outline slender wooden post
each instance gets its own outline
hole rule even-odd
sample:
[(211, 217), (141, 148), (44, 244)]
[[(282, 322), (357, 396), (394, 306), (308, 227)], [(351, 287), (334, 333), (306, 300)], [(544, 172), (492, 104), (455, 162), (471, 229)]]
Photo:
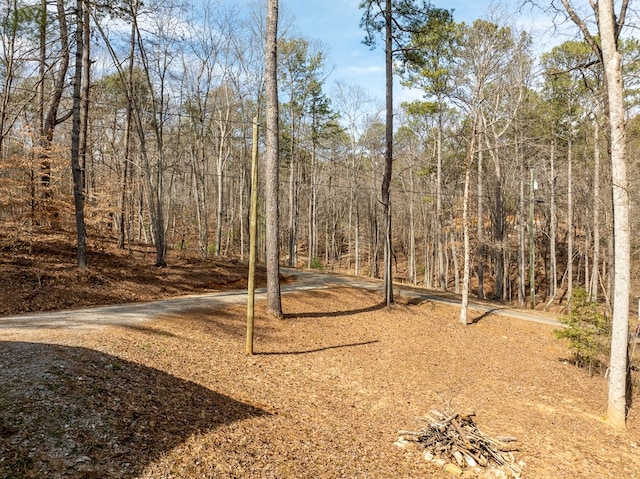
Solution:
[(253, 355), (254, 321), (255, 285), (256, 244), (257, 230), (257, 206), (258, 174), (257, 156), (258, 154), (258, 119), (256, 115), (253, 120), (253, 136), (252, 155), (251, 178), (250, 226), (249, 231), (250, 238), (249, 251), (248, 291), (247, 318), (246, 354)]

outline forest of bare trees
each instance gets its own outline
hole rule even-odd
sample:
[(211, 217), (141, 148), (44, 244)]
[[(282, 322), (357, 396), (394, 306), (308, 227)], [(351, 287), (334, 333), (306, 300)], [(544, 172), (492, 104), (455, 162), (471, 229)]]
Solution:
[[(421, 53), (396, 64), (395, 76), (424, 94), (420, 100), (394, 105), (393, 158), (388, 212), (381, 194), (386, 150), (384, 108), (362, 86), (328, 80), (331, 60), (321, 44), (284, 27), (278, 41), (279, 131), (279, 247), (281, 263), (383, 277), (386, 211), (392, 228), (391, 274), (394, 280), (461, 292), (466, 263), (471, 280), (471, 294), (542, 307), (552, 302), (566, 303), (576, 285), (608, 305), (612, 299), (614, 243), (609, 131), (603, 67), (590, 45), (578, 35), (540, 54), (528, 32), (489, 18), (462, 24), (445, 17), (407, 40)], [(81, 0), (3, 0), (1, 4), (0, 99), (0, 220), (24, 240), (37, 228), (85, 229), (88, 250), (95, 236), (112, 238), (123, 248), (139, 242), (155, 245), (157, 267), (169, 264), (174, 251), (190, 251), (205, 257), (224, 255), (245, 259), (248, 253), (249, 196), (253, 117), (261, 119), (260, 154), (265, 153), (265, 61), (266, 9), (191, 5), (187, 2), (130, 0), (105, 4)], [(636, 227), (637, 133), (638, 40), (620, 36), (628, 135), (631, 227)], [(261, 159), (258, 231), (258, 259), (266, 261), (267, 242), (265, 163)]]

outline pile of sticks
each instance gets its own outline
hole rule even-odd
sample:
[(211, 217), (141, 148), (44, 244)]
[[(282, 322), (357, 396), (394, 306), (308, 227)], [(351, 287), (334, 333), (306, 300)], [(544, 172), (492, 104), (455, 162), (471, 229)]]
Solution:
[(492, 438), (485, 435), (479, 430), (473, 420), (474, 414), (463, 415), (451, 412), (446, 414), (433, 409), (424, 419), (428, 425), (426, 429), (419, 431), (399, 431), (402, 439), (416, 442), (425, 449), (425, 459), (436, 462), (456, 464), (461, 468), (472, 467), (498, 467), (509, 472), (513, 478), (519, 478), (522, 472), (521, 468), (516, 464), (512, 452), (519, 449), (514, 443), (518, 439), (511, 437), (500, 437)]

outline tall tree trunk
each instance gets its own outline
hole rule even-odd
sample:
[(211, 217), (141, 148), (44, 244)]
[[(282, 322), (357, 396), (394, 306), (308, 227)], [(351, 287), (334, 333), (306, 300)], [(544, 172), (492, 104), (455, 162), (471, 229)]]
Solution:
[(311, 162), (309, 204), (308, 249), (308, 267), (311, 267), (313, 261), (318, 258), (318, 205), (318, 183), (319, 181), (318, 164), (315, 141), (312, 148)]
[(495, 281), (494, 298), (504, 300), (504, 279), (505, 265), (504, 256), (505, 246), (504, 242), (505, 232), (505, 216), (504, 209), (503, 180), (499, 159), (495, 157), (496, 175), (496, 186), (494, 192), (494, 238), (495, 244), (494, 253), (495, 268), (494, 277)]
[(89, 189), (94, 182), (90, 173), (94, 170), (88, 164), (87, 159), (93, 156), (87, 155), (88, 149), (89, 123), (89, 101), (91, 77), (91, 60), (90, 56), (91, 36), (89, 3), (85, 0), (83, 13), (83, 29), (82, 33), (83, 39), (82, 65), (83, 75), (81, 89), (81, 125), (80, 148), (80, 154), (82, 178), (84, 193), (88, 195), (90, 193)]
[(595, 302), (598, 297), (599, 283), (598, 285), (599, 275), (600, 251), (600, 162), (599, 125), (596, 117), (593, 121), (594, 129), (594, 165), (593, 188), (593, 256), (589, 289), (590, 293), (590, 299)]
[(530, 167), (529, 203), (529, 265), (529, 274), (530, 302), (530, 306), (532, 310), (535, 309), (536, 301), (535, 294), (536, 290), (535, 279), (536, 274), (535, 269), (536, 258), (535, 253), (535, 188), (534, 169)]
[[(295, 147), (295, 115), (291, 110), (291, 127), (290, 152), (289, 183), (289, 207), (288, 230), (288, 267), (294, 267), (296, 262), (295, 255), (295, 244), (296, 242), (294, 229), (295, 215), (295, 208), (296, 196), (295, 192), (296, 166), (297, 165)], [(293, 102), (290, 110), (294, 109)]]
[(46, 136), (45, 125), (45, 91), (46, 87), (45, 82), (47, 64), (46, 66), (47, 40), (46, 36), (47, 30), (47, 0), (41, 0), (40, 4), (39, 31), (39, 67), (38, 90), (38, 99), (37, 114), (38, 120), (37, 143), (42, 151), (39, 152), (41, 173), (41, 185), (43, 188), (43, 196), (49, 195), (48, 190), (50, 183), (50, 167), (49, 158), (45, 154), (47, 146), (45, 140)]
[(279, 274), (279, 215), (278, 202), (279, 180), (279, 129), (278, 125), (279, 115), (277, 75), (277, 54), (278, 0), (268, 0), (267, 5), (265, 61), (266, 120), (266, 221), (267, 273), (267, 312), (276, 318), (282, 318), (281, 296)]
[(518, 236), (518, 305), (523, 306), (525, 302), (526, 293), (525, 289), (526, 279), (526, 259), (525, 236), (526, 224), (525, 201), (525, 190), (524, 186), (525, 182), (525, 171), (524, 162), (520, 162), (519, 198), (518, 215), (519, 219)]
[(221, 115), (219, 122), (219, 132), (218, 155), (216, 161), (217, 195), (216, 214), (216, 248), (215, 253), (217, 257), (222, 254), (222, 238), (224, 203), (224, 194), (226, 170), (226, 166), (230, 152), (227, 143), (227, 127), (224, 123), (228, 120), (229, 112), (227, 109), (227, 118), (223, 120)]
[(360, 221), (359, 208), (356, 202), (355, 225), (355, 229), (354, 233), (355, 239), (355, 263), (354, 270), (355, 276), (360, 276), (360, 247), (359, 240), (360, 232), (359, 234), (360, 226)]
[(376, 199), (370, 197), (368, 202), (370, 231), (369, 244), (370, 274), (370, 276), (377, 279), (380, 277), (379, 270), (379, 223)]
[(443, 108), (442, 101), (439, 100), (437, 139), (437, 154), (436, 183), (436, 229), (434, 233), (436, 237), (436, 243), (438, 263), (438, 284), (440, 289), (447, 290), (447, 279), (444, 272), (444, 250), (442, 234), (442, 222), (443, 218), (442, 211), (442, 152)]
[[(470, 164), (467, 164), (465, 170), (464, 194), (463, 199), (463, 224), (464, 248), (462, 292), (461, 300), (460, 323), (464, 325), (468, 325), (468, 308), (470, 284), (471, 253), (470, 249), (469, 214)], [(472, 138), (472, 145), (470, 148), (469, 161), (472, 157), (474, 132)]]
[(484, 299), (484, 257), (485, 251), (484, 228), (484, 198), (483, 161), (483, 150), (479, 149), (478, 153), (477, 172), (477, 276), (478, 282), (477, 297), (480, 299)]
[(381, 191), (383, 208), (384, 222), (384, 301), (388, 306), (394, 302), (393, 291), (392, 264), (392, 238), (390, 192), (393, 163), (393, 55), (392, 32), (392, 0), (386, 0), (385, 7), (385, 16), (386, 32), (385, 36), (386, 94), (386, 127), (385, 134), (386, 138), (385, 165)]
[[(82, 97), (83, 75), (89, 72), (83, 72), (84, 67), (89, 64), (88, 57), (88, 45), (85, 45), (85, 29), (84, 0), (76, 0), (76, 58), (73, 91), (73, 99), (71, 147), (71, 163), (73, 179), (73, 188), (77, 239), (77, 264), (80, 269), (85, 269), (87, 265), (86, 258), (86, 232), (84, 218), (84, 195), (83, 174), (80, 163), (82, 154), (83, 118), (83, 104), (89, 100)], [(86, 54), (87, 60), (83, 60)]]
[[(613, 194), (614, 226), (614, 282), (612, 332), (607, 419), (610, 424), (617, 428), (625, 428), (627, 400), (628, 321), (630, 284), (630, 241), (629, 218), (629, 186), (627, 176), (626, 139), (621, 59), (617, 43), (620, 26), (617, 21), (613, 8), (614, 0), (600, 0), (598, 4), (598, 19), (601, 41), (609, 110), (611, 149), (611, 163)], [(620, 22), (625, 18), (622, 14)]]
[[(157, 94), (160, 103), (151, 102), (151, 113), (153, 120), (153, 131), (155, 138), (155, 168), (152, 163), (148, 149), (142, 109), (138, 108), (134, 110), (137, 131), (140, 143), (140, 153), (142, 160), (144, 179), (146, 185), (149, 205), (150, 225), (156, 252), (155, 267), (166, 267), (167, 246), (164, 205), (165, 193), (164, 184), (165, 162), (165, 151), (163, 142), (164, 134), (162, 118), (164, 113), (165, 101), (164, 91), (165, 85), (163, 76), (160, 82), (160, 90)], [(136, 29), (137, 46), (143, 69), (146, 86), (149, 91), (154, 91), (154, 85), (151, 78), (150, 64), (141, 34), (136, 11), (133, 15), (131, 20)], [(134, 90), (128, 90), (128, 94), (134, 99)], [(108, 43), (111, 55), (116, 58), (115, 54)], [(120, 67), (119, 72), (122, 77), (122, 71)], [(100, 31), (104, 38), (104, 32)]]
[(82, 63), (83, 76), (80, 94), (82, 98), (80, 104), (82, 121), (80, 139), (80, 160), (82, 171), (82, 181), (85, 195), (90, 195), (90, 188), (94, 187), (95, 181), (93, 175), (93, 163), (91, 160), (94, 156), (87, 154), (89, 150), (88, 144), (89, 134), (89, 98), (91, 82), (91, 15), (89, 11), (90, 3), (85, 0), (82, 20), (83, 28), (82, 34), (83, 38)]
[(449, 233), (453, 264), (454, 272), (454, 291), (456, 294), (460, 294), (460, 271), (458, 254), (458, 250), (455, 236), (455, 222), (453, 216), (450, 219), (450, 233)]
[[(133, 105), (131, 95), (127, 93), (127, 101), (124, 140), (124, 148), (123, 169), (121, 182), (120, 203), (119, 232), (118, 247), (124, 250), (126, 242), (126, 207), (128, 190), (129, 174), (129, 168), (131, 148), (131, 136)], [(136, 38), (136, 30), (135, 25), (132, 21), (130, 36), (128, 69), (126, 77), (127, 90), (132, 90), (134, 61)], [(138, 4), (137, 0), (132, 3), (132, 11), (137, 13)]]
[(410, 176), (409, 208), (408, 215), (409, 213), (409, 246), (408, 269), (409, 279), (413, 285), (417, 285), (416, 256), (415, 229), (414, 196), (415, 196), (414, 191), (414, 173), (412, 167), (409, 172)]
[[(70, 54), (69, 35), (64, 0), (56, 0), (56, 4), (60, 35), (59, 39), (61, 51), (61, 57), (59, 66), (53, 82), (51, 96), (47, 107), (44, 106), (44, 91), (40, 90), (39, 114), (42, 120), (42, 127), (39, 140), (40, 150), (41, 185), (43, 189), (42, 197), (46, 201), (51, 197), (51, 147), (55, 127), (71, 115), (59, 119), (58, 114), (66, 84), (70, 61)], [(47, 2), (43, 0), (41, 5), (44, 10), (41, 22), (40, 39), (42, 43), (40, 47), (40, 71), (41, 89), (48, 88), (45, 84), (46, 58), (46, 29), (47, 25), (46, 16)]]
[(558, 281), (557, 260), (557, 254), (556, 250), (557, 244), (557, 230), (558, 226), (557, 217), (556, 194), (555, 152), (556, 143), (554, 138), (551, 145), (550, 160), (550, 245), (550, 297), (555, 298), (557, 294)]
[(602, 61), (604, 68), (606, 99), (610, 131), (611, 171), (613, 215), (613, 243), (612, 247), (614, 258), (611, 354), (609, 368), (607, 421), (614, 427), (624, 429), (626, 424), (628, 348), (628, 325), (630, 281), (629, 185), (627, 176), (626, 133), (622, 77), (621, 56), (618, 47), (618, 38), (626, 17), (629, 0), (622, 0), (619, 18), (614, 14), (614, 0), (602, 0), (591, 3), (596, 13), (600, 38), (600, 43), (591, 35), (584, 20), (578, 17), (569, 0), (562, 0), (563, 5), (572, 20), (581, 30), (587, 42)]
[(569, 135), (567, 155), (567, 297), (569, 301), (572, 297), (573, 287), (573, 248), (574, 232), (573, 221), (574, 217), (573, 196), (573, 160), (572, 156), (573, 150), (572, 134), (570, 131)]
[(8, 38), (8, 42), (5, 46), (4, 67), (0, 105), (0, 161), (4, 160), (4, 140), (11, 127), (12, 122), (8, 120), (9, 103), (12, 95), (13, 85), (16, 78), (14, 67), (17, 52), (16, 43), (18, 40), (19, 16), (20, 14), (17, 0), (13, 0), (8, 6), (6, 22), (5, 26)]

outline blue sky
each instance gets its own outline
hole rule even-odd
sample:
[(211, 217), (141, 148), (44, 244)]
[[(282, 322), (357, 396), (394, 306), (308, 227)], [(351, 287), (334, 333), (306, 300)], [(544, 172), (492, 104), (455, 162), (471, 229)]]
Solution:
[[(384, 97), (384, 52), (380, 45), (372, 51), (362, 43), (364, 32), (359, 26), (362, 11), (358, 7), (360, 0), (280, 0), (280, 8), (285, 17), (292, 16), (294, 21), (293, 27), (296, 33), (323, 43), (328, 50), (329, 62), (333, 67), (333, 72), (329, 80), (341, 80), (347, 83), (361, 85), (382, 101)], [(552, 46), (551, 38), (552, 19), (537, 11), (527, 10), (516, 12), (522, 0), (503, 0), (500, 8), (492, 6), (499, 3), (486, 0), (432, 0), (433, 6), (454, 10), (453, 16), (456, 21), (469, 23), (478, 18), (489, 18), (492, 12), (502, 11), (499, 23), (507, 22), (532, 33), (540, 51), (545, 51)], [(396, 102), (416, 97), (416, 93), (405, 90), (397, 86), (395, 92)]]
[[(361, 85), (382, 101), (384, 97), (384, 51), (381, 44), (372, 50), (362, 43), (364, 31), (358, 26), (363, 12), (358, 7), (360, 0), (323, 0), (319, 1), (301, 0), (280, 0), (281, 9), (285, 15), (292, 14), (295, 22), (293, 28), (299, 33), (310, 39), (321, 41), (328, 51), (329, 64), (333, 66), (333, 72), (329, 80), (341, 80), (347, 83)], [(483, 2), (468, 0), (458, 0), (445, 2), (434, 2), (435, 6), (448, 9), (455, 8), (454, 16), (457, 21), (470, 21), (481, 16)], [(400, 102), (403, 96), (409, 94), (396, 87), (396, 97)], [(464, 17), (457, 12), (465, 11)]]
[[(337, 80), (363, 87), (382, 102), (384, 98), (384, 50), (379, 46), (373, 51), (363, 44), (364, 31), (358, 26), (363, 12), (358, 8), (360, 0), (280, 0), (280, 8), (283, 19), (280, 28), (290, 25), (289, 35), (302, 36), (310, 40), (317, 40), (323, 44), (328, 54), (328, 62), (332, 72), (327, 82), (327, 90)], [(507, 24), (521, 28), (533, 34), (539, 52), (546, 51), (554, 44), (560, 41), (552, 39), (552, 19), (541, 12), (528, 10), (516, 12), (523, 0), (431, 0), (433, 6), (454, 10), (454, 19), (458, 22), (465, 22), (469, 23), (478, 18), (487, 18), (502, 24)], [(418, 96), (415, 92), (411, 92), (398, 86), (395, 90), (395, 103)], [(266, 0), (218, 0), (230, 5), (234, 4), (242, 8), (251, 4), (266, 2)], [(579, 4), (587, 0), (573, 0)], [(497, 10), (503, 12), (495, 18)]]

